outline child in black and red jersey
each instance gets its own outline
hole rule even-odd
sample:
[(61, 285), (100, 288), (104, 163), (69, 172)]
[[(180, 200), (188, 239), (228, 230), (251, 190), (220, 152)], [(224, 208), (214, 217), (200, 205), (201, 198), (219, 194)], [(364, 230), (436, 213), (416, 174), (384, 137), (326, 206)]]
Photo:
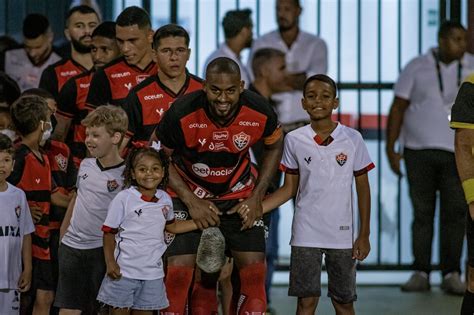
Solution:
[(22, 296), (22, 307), (29, 308), (33, 296), (37, 296), (34, 305), (34, 312), (41, 313), (48, 313), (54, 298), (54, 284), (52, 280), (52, 268), (49, 241), (50, 237), (49, 220), (51, 197), (53, 190), (53, 184), (51, 174), (51, 168), (47, 156), (40, 151), (40, 144), (43, 139), (47, 139), (51, 133), (52, 128), (47, 103), (43, 98), (36, 96), (22, 96), (12, 105), (11, 112), (12, 119), (17, 131), (21, 135), (22, 139), (15, 153), (15, 164), (12, 174), (8, 177), (8, 181), (25, 192), (35, 226), (35, 232), (32, 236), (32, 247), (33, 265), (32, 288), (27, 296)]

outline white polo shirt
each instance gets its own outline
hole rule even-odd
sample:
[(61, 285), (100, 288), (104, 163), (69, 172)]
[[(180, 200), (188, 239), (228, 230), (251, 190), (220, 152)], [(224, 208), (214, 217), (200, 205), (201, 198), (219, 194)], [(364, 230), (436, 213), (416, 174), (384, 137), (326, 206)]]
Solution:
[[(439, 149), (454, 152), (454, 132), (449, 125), (450, 121), (449, 117), (451, 108), (454, 103), (459, 88), (458, 84), (459, 62), (455, 61), (448, 65), (439, 62), (443, 88), (443, 93), (441, 93), (435, 57), (432, 53), (437, 49), (430, 49), (427, 53), (410, 61), (400, 74), (394, 89), (395, 96), (410, 101), (410, 105), (406, 110), (399, 140), (402, 145), (410, 149)], [(460, 81), (474, 71), (474, 55), (466, 53), (461, 60), (461, 66)]]
[[(300, 73), (305, 72), (308, 77), (317, 74), (326, 74), (328, 69), (328, 65), (327, 46), (324, 40), (307, 32), (300, 30), (296, 40), (289, 49), (281, 37), (280, 31), (273, 31), (262, 36), (254, 41), (248, 63), (248, 68), (253, 80), (253, 75), (251, 65), (254, 53), (258, 50), (264, 48), (273, 48), (281, 51), (285, 53), (286, 66), (289, 73)], [(277, 112), (279, 119), (282, 124), (288, 124), (303, 121), (310, 121), (306, 111), (304, 111), (301, 104), (301, 100), (303, 96), (302, 91), (296, 91), (273, 94), (272, 98), (277, 104)]]
[(298, 192), (292, 226), (292, 236), (290, 242), (291, 246), (343, 249), (353, 248), (353, 211), (352, 185), (354, 177), (365, 173), (374, 168), (361, 134), (353, 129), (339, 124), (331, 134), (332, 142), (327, 145), (319, 144), (317, 135), (310, 125), (299, 128), (286, 135), (281, 167), (286, 172), (295, 174), (299, 173)]
[(0, 250), (0, 289), (18, 289), (18, 282), (22, 268), (22, 251), (23, 237), (34, 232), (35, 228), (31, 216), (25, 194), (22, 190), (8, 183), (7, 190), (0, 193)]
[(89, 249), (98, 248), (103, 246), (103, 234), (101, 230), (102, 225), (107, 215), (108, 207), (112, 200), (123, 188), (123, 179), (122, 175), (125, 167), (123, 162), (115, 166), (104, 168), (96, 158), (87, 158), (81, 162), (78, 173), (77, 185), (77, 195), (70, 224), (61, 242), (73, 248), (80, 249)]
[(7, 74), (16, 81), (22, 91), (32, 88), (38, 88), (40, 79), (43, 71), (50, 65), (60, 60), (62, 58), (54, 52), (52, 52), (46, 61), (39, 66), (34, 65), (30, 60), (24, 48), (19, 48), (17, 49), (7, 50), (5, 53), (5, 73)]
[(227, 43), (222, 43), (220, 47), (216, 50), (206, 59), (203, 70), (203, 78), (207, 77), (206, 76), (206, 69), (208, 64), (214, 59), (220, 57), (226, 57), (231, 59), (236, 62), (239, 66), (241, 74), (241, 78), (245, 83), (245, 88), (248, 88), (251, 82), (251, 78), (250, 77), (249, 72), (245, 66), (241, 61), (238, 55), (235, 54), (226, 44)]
[(114, 229), (118, 229), (116, 236), (116, 244), (114, 255), (123, 276), (127, 278), (143, 280), (150, 280), (163, 278), (164, 276), (162, 257), (167, 247), (165, 243), (164, 234), (166, 224), (174, 222), (174, 215), (172, 203), (170, 196), (165, 192), (161, 190), (157, 190), (155, 197), (159, 200), (155, 201), (147, 201), (142, 199), (142, 195), (134, 186), (119, 193), (114, 199), (110, 205), (106, 219), (103, 226)]

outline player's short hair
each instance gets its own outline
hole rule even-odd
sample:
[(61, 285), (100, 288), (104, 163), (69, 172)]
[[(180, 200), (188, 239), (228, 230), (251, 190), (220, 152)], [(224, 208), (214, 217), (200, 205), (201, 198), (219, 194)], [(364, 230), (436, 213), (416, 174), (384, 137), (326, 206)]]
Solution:
[(238, 65), (235, 61), (229, 58), (225, 57), (219, 57), (214, 59), (208, 64), (208, 65), (206, 69), (206, 77), (210, 74), (222, 74), (222, 73), (234, 75), (241, 75), (239, 66)]
[(127, 130), (128, 126), (128, 119), (127, 115), (123, 109), (117, 106), (111, 105), (104, 105), (98, 107), (93, 111), (88, 114), (80, 123), (86, 127), (99, 127), (103, 126), (111, 137), (115, 132), (119, 132), (123, 136)]
[(35, 95), (44, 98), (45, 100), (50, 99), (55, 100), (54, 96), (48, 91), (44, 89), (40, 88), (31, 88), (22, 92), (21, 96)]
[(136, 180), (132, 177), (132, 172), (135, 168), (139, 159), (145, 156), (155, 157), (160, 163), (163, 168), (163, 177), (161, 182), (158, 186), (159, 189), (165, 190), (167, 186), (169, 177), (169, 173), (168, 169), (169, 165), (169, 157), (165, 153), (163, 149), (158, 151), (153, 148), (144, 146), (142, 147), (134, 147), (131, 151), (127, 157), (123, 174), (124, 180), (124, 187), (136, 186), (137, 184)]
[(334, 93), (334, 97), (337, 97), (337, 85), (333, 79), (328, 76), (324, 74), (316, 74), (306, 79), (306, 80), (303, 87), (303, 95), (305, 98), (306, 92), (306, 88), (309, 83), (313, 81), (320, 81), (329, 84), (332, 88)]
[(228, 11), (224, 17), (222, 22), (225, 38), (232, 38), (238, 35), (244, 27), (252, 27), (252, 21), (250, 17), (252, 12), (250, 9), (245, 9), (241, 10), (236, 10)]
[(36, 13), (27, 15), (23, 22), (23, 36), (28, 39), (35, 39), (42, 35), (46, 33), (50, 30), (50, 24), (46, 16)]
[(0, 102), (5, 103), (9, 106), (13, 104), (13, 102), (19, 98), (21, 93), (21, 91), (18, 85), (15, 80), (14, 80), (9, 76), (5, 73), (0, 71)]
[(264, 48), (257, 50), (253, 56), (252, 63), (252, 70), (255, 76), (258, 76), (260, 73), (260, 71), (265, 64), (272, 61), (272, 59), (276, 57), (280, 57), (284, 58), (285, 56), (284, 52), (281, 51), (277, 49), (271, 48)]
[(160, 40), (165, 38), (172, 37), (183, 37), (185, 40), (186, 46), (189, 46), (190, 39), (189, 34), (184, 28), (179, 25), (175, 24), (169, 24), (162, 26), (154, 33), (153, 40), (153, 48), (155, 48), (156, 49), (159, 45)]
[(112, 21), (104, 21), (97, 26), (92, 33), (91, 37), (99, 36), (102, 37), (110, 39), (115, 39), (116, 37), (116, 23)]
[(15, 152), (12, 140), (6, 135), (0, 133), (0, 152), (4, 152), (9, 154), (13, 157)]
[(49, 109), (47, 103), (45, 99), (39, 96), (35, 95), (25, 95), (16, 100), (11, 107), (10, 114), (11, 112), (11, 117), (16, 129), (22, 136), (26, 136), (30, 134), (36, 130), (40, 124), (41, 121), (47, 121), (49, 114)]
[(100, 21), (100, 18), (96, 11), (91, 7), (87, 5), (80, 5), (78, 6), (72, 7), (68, 12), (66, 16), (66, 22), (65, 27), (67, 28), (69, 25), (69, 20), (72, 15), (77, 12), (81, 14), (95, 14), (98, 20)]
[(464, 26), (459, 22), (455, 21), (451, 21), (447, 20), (448, 21), (444, 21), (440, 26), (438, 32), (438, 39), (444, 38), (448, 38), (451, 34), (452, 30), (457, 29), (466, 30)]
[(149, 15), (146, 11), (141, 8), (137, 6), (131, 6), (124, 9), (119, 15), (116, 20), (116, 23), (118, 26), (125, 27), (136, 25), (138, 25), (139, 29), (151, 28), (151, 24)]

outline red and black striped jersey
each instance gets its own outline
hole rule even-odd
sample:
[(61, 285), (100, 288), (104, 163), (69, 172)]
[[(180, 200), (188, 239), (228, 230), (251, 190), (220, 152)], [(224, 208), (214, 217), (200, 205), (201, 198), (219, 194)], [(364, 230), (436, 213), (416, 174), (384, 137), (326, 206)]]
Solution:
[(157, 75), (149, 77), (132, 89), (123, 107), (127, 113), (129, 120), (128, 130), (127, 134), (133, 141), (148, 142), (153, 132), (165, 113), (176, 99), (181, 96), (197, 90), (202, 89), (202, 79), (188, 73), (186, 75), (186, 81), (178, 93), (175, 93), (162, 83)]
[(64, 85), (69, 79), (89, 70), (87, 69), (72, 59), (68, 58), (65, 58), (47, 67), (43, 72), (40, 79), (39, 88), (45, 89), (52, 94), (57, 101), (59, 93)]
[(35, 224), (35, 232), (32, 236), (32, 251), (33, 257), (44, 260), (50, 260), (49, 237), (50, 237), (49, 222), (51, 195), (53, 191), (53, 183), (51, 173), (51, 168), (47, 156), (43, 153), (40, 159), (32, 152), (28, 146), (22, 144), (16, 149), (15, 158), (15, 162), (13, 171), (7, 180), (13, 185), (21, 189), (25, 192), (29, 206), (36, 206), (41, 208), (42, 216), (40, 220)]
[(172, 160), (181, 176), (198, 197), (212, 199), (237, 199), (249, 196), (254, 186), (255, 176), (250, 163), (249, 148), (262, 138), (267, 145), (275, 143), (282, 136), (275, 112), (264, 98), (250, 91), (246, 90), (242, 93), (238, 104), (239, 108), (234, 117), (226, 126), (220, 126), (213, 120), (209, 110), (210, 105), (203, 90), (186, 95), (176, 100), (163, 118), (158, 127), (158, 136), (163, 146), (173, 150)]
[(87, 100), (87, 105), (93, 109), (101, 105), (105, 105), (109, 104), (116, 105), (122, 105), (125, 101), (131, 89), (143, 81), (149, 76), (157, 74), (157, 66), (153, 61), (146, 67), (143, 70), (135, 66), (128, 64), (122, 56), (98, 70), (94, 75), (92, 79)]
[(80, 162), (86, 157), (87, 150), (85, 144), (85, 127), (80, 123), (87, 115), (90, 111), (90, 107), (86, 107), (86, 101), (92, 77), (94, 72), (91, 70), (74, 77), (67, 82), (59, 94), (58, 101), (58, 107), (57, 114), (71, 120), (71, 127), (66, 139), (66, 143), (69, 145), (76, 167), (79, 167)]
[[(48, 158), (51, 169), (52, 177), (56, 186), (56, 190), (66, 195), (75, 187), (77, 176), (77, 169), (73, 162), (72, 156), (69, 148), (65, 143), (53, 140), (48, 140), (42, 148), (47, 156)], [(52, 204), (50, 211), (50, 229), (59, 229), (67, 208), (60, 207)]]

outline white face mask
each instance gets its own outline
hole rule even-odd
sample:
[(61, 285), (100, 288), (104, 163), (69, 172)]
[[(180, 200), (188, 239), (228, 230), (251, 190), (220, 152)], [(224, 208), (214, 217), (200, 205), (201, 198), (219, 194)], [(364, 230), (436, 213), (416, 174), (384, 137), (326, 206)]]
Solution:
[[(47, 124), (43, 122), (43, 132), (41, 142), (40, 144), (42, 145), (50, 138), (52, 133), (52, 129), (51, 127), (44, 131), (44, 126), (45, 125)], [(47, 123), (50, 125), (51, 126), (51, 123)]]
[(9, 137), (12, 140), (10, 141), (14, 141), (16, 138), (16, 132), (14, 130), (8, 129), (2, 129), (4, 130), (0, 130), (0, 133), (5, 135)]

